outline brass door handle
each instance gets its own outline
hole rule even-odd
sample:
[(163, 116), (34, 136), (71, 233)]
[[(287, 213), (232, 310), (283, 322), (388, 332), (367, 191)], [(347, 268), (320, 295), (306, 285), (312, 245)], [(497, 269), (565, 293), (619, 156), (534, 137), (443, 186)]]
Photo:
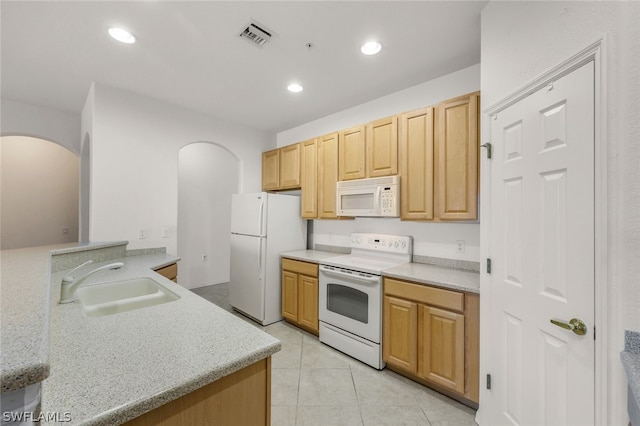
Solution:
[(576, 318), (573, 318), (567, 323), (560, 321), (554, 320), (550, 320), (551, 323), (562, 328), (572, 331), (578, 335), (585, 335), (587, 332), (587, 328), (583, 321)]

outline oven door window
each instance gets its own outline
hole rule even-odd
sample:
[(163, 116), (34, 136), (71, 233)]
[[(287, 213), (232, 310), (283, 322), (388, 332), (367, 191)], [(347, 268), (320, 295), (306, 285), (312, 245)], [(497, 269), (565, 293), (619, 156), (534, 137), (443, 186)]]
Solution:
[(354, 288), (338, 284), (330, 284), (327, 285), (327, 310), (365, 324), (368, 324), (368, 313), (369, 295)]

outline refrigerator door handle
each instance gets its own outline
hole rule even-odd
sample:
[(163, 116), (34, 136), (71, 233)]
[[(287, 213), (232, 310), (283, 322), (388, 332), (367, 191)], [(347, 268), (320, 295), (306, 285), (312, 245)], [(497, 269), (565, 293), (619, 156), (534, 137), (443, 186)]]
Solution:
[(262, 280), (262, 240), (260, 243), (260, 250), (258, 253), (258, 277), (259, 275), (261, 282)]
[(266, 234), (266, 229), (264, 229), (265, 223), (263, 214), (264, 210), (264, 203), (265, 203), (264, 199), (262, 199), (260, 205), (259, 215), (260, 227), (260, 235), (263, 236)]

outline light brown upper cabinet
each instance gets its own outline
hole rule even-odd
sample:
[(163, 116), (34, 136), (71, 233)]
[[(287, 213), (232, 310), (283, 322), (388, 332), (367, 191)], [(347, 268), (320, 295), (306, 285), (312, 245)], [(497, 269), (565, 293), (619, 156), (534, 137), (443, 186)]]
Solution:
[(339, 181), (366, 178), (366, 170), (365, 165), (366, 161), (365, 126), (359, 126), (339, 132)]
[(400, 161), (401, 219), (406, 220), (434, 220), (433, 197), (433, 108), (430, 107), (409, 112), (402, 115), (400, 119)]
[(263, 191), (276, 190), (280, 188), (280, 173), (279, 169), (280, 159), (280, 150), (278, 149), (262, 152), (262, 187)]
[(398, 174), (398, 120), (395, 116), (374, 121), (363, 126), (357, 126), (350, 129), (341, 131), (339, 135), (339, 180), (347, 180), (394, 175)]
[(338, 180), (338, 142), (339, 136), (337, 132), (318, 138), (317, 154), (318, 156), (318, 218), (337, 218), (336, 211), (336, 184)]
[(301, 143), (301, 216), (304, 218), (316, 218), (318, 213), (318, 139), (312, 139)]
[(301, 152), (300, 143), (290, 145), (280, 148), (280, 189), (291, 189), (300, 188), (300, 162)]
[(434, 147), (435, 165), (434, 183), (436, 216), (442, 220), (477, 220), (478, 174), (478, 166), (479, 92), (469, 94), (445, 101), (438, 105), (435, 112), (435, 143)]
[(397, 115), (383, 119), (377, 120), (366, 125), (366, 177), (377, 177), (395, 175), (398, 173), (398, 120)]
[(300, 188), (300, 165), (301, 149), (300, 144), (297, 143), (274, 150), (267, 151), (262, 154), (262, 189), (265, 191), (292, 189)]

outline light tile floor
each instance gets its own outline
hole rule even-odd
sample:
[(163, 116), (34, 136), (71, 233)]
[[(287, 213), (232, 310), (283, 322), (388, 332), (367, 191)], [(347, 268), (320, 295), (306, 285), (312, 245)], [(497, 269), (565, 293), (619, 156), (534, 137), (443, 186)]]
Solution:
[[(382, 426), (387, 425), (435, 425), (475, 426), (475, 411), (453, 400), (387, 369), (379, 371), (321, 343), (317, 337), (283, 321), (264, 327), (236, 313), (240, 317), (282, 341), (282, 350), (272, 356), (272, 426), (315, 425), (323, 426), (342, 425)], [(228, 302), (228, 284), (218, 284), (192, 290), (198, 295), (232, 312)]]

